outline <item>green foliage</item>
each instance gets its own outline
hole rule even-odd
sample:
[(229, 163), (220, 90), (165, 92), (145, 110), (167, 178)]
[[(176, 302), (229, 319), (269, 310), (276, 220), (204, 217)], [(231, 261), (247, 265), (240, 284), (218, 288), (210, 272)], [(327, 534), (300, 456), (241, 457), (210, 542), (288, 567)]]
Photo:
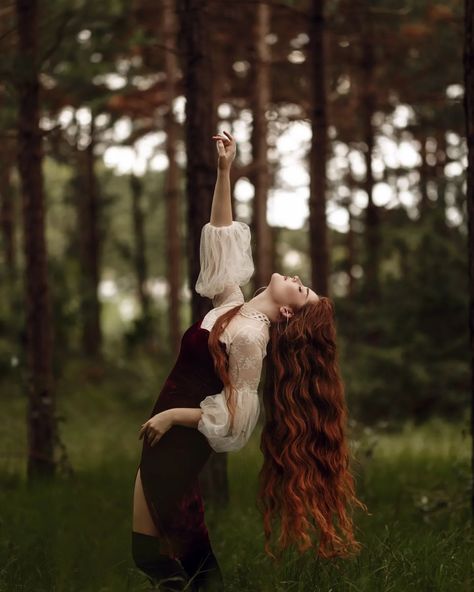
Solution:
[[(355, 512), (356, 535), (363, 545), (361, 555), (349, 560), (317, 560), (308, 553), (301, 556), (289, 549), (281, 566), (276, 566), (263, 553), (262, 521), (256, 506), (257, 478), (261, 463), (258, 428), (247, 446), (239, 453), (229, 454), (230, 504), (225, 510), (206, 505), (206, 518), (213, 546), (224, 573), (229, 592), (260, 591), (373, 592), (435, 590), (439, 592), (469, 589), (473, 535), (469, 530), (469, 452), (466, 424), (452, 424), (436, 419), (420, 427), (408, 422), (400, 431), (388, 425), (371, 428), (352, 422), (350, 440), (358, 496), (368, 505), (370, 515)], [(24, 423), (22, 419), (26, 401), (17, 396), (13, 387), (10, 398), (1, 403), (9, 420), (3, 427), (1, 445), (6, 454), (0, 461), (0, 498), (2, 535), (0, 542), (0, 591), (116, 592), (148, 589), (144, 576), (135, 568), (130, 554), (133, 483), (141, 449), (137, 431), (153, 404), (157, 386), (164, 380), (166, 363), (157, 372), (157, 366), (136, 358), (127, 365), (107, 368), (102, 378), (92, 374), (90, 368), (79, 363), (68, 367), (61, 382), (60, 412), (66, 417), (64, 435), (75, 473), (70, 479), (61, 474), (51, 483), (26, 484), (24, 477)]]
[(387, 226), (384, 247), (385, 257), (404, 259), (398, 269), (383, 276), (380, 302), (374, 305), (363, 300), (363, 290), (356, 292), (352, 301), (341, 298), (336, 301), (338, 328), (341, 339), (341, 365), (346, 381), (346, 388), (352, 411), (365, 422), (381, 418), (403, 419), (411, 416), (420, 422), (432, 415), (440, 414), (450, 417), (462, 417), (468, 405), (469, 377), (467, 254), (464, 233), (458, 228), (450, 228), (440, 223), (440, 211), (433, 207), (418, 224), (397, 216), (398, 223), (396, 227)]

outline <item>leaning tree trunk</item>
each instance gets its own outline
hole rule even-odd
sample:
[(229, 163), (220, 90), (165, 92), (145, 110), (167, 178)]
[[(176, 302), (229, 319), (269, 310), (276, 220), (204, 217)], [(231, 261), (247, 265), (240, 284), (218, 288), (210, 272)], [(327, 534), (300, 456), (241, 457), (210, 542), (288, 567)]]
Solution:
[(271, 100), (270, 71), (270, 50), (266, 38), (270, 31), (270, 7), (263, 2), (255, 6), (256, 16), (254, 23), (254, 44), (253, 77), (250, 85), (253, 90), (252, 104), (253, 117), (252, 138), (253, 159), (255, 167), (251, 176), (255, 190), (253, 204), (252, 234), (255, 241), (255, 274), (253, 280), (253, 291), (269, 283), (273, 268), (272, 233), (268, 224), (266, 215), (269, 184), (269, 176), (267, 154), (268, 149), (266, 111)]
[[(472, 472), (474, 476), (474, 0), (465, 0), (465, 34), (464, 57), (464, 78), (465, 86), (464, 105), (466, 121), (466, 134), (468, 153), (467, 186), (466, 194), (467, 198), (468, 220), (469, 275), (469, 323), (471, 366), (471, 399), (473, 407), (471, 407), (471, 440), (473, 444), (472, 463)], [(471, 508), (474, 513), (474, 488), (471, 497)]]
[(309, 28), (310, 44), (310, 57), (311, 111), (312, 133), (310, 160), (310, 187), (309, 210), (310, 250), (312, 264), (311, 275), (311, 282), (316, 293), (328, 296), (329, 286), (329, 262), (326, 211), (326, 194), (327, 130), (327, 103), (325, 51), (325, 29), (324, 0), (312, 0)]
[(176, 145), (178, 134), (178, 126), (173, 111), (173, 100), (176, 96), (176, 86), (178, 71), (178, 64), (176, 56), (172, 50), (176, 45), (176, 29), (177, 29), (175, 0), (167, 0), (166, 6), (163, 7), (163, 35), (166, 46), (171, 49), (165, 52), (166, 87), (168, 108), (165, 118), (166, 146), (168, 161), (168, 167), (165, 184), (166, 224), (166, 244), (167, 278), (170, 289), (168, 298), (169, 310), (169, 321), (170, 349), (176, 358), (179, 351), (181, 338), (180, 321), (181, 252), (181, 240), (182, 231), (180, 211), (179, 176), (179, 171), (176, 159)]
[(17, 71), (19, 100), (18, 107), (18, 163), (21, 186), (25, 267), (25, 294), (27, 341), (28, 403), (27, 417), (28, 435), (28, 453), (27, 474), (30, 479), (54, 474), (56, 466), (55, 457), (56, 426), (55, 421), (55, 402), (52, 363), (53, 340), (50, 302), (47, 275), (47, 259), (45, 235), (44, 202), (42, 167), (42, 139), (39, 123), (38, 28), (38, 0), (16, 0), (17, 27), (19, 43), (18, 51), (19, 67)]
[[(212, 136), (215, 132), (216, 122), (216, 111), (211, 92), (213, 75), (209, 37), (209, 28), (206, 16), (206, 2), (202, 0), (178, 0), (178, 13), (180, 21), (180, 36), (183, 58), (182, 67), (186, 100), (186, 114), (185, 131), (187, 164), (186, 176), (187, 220), (188, 236), (187, 251), (189, 266), (188, 275), (192, 292), (192, 318), (196, 319), (208, 312), (210, 307), (209, 301), (200, 297), (194, 289), (199, 271), (199, 257), (200, 235), (203, 225), (209, 221), (213, 194), (217, 171), (217, 155)], [(219, 505), (227, 504), (229, 497), (227, 474), (227, 453), (212, 454), (201, 475), (200, 480), (204, 496)]]

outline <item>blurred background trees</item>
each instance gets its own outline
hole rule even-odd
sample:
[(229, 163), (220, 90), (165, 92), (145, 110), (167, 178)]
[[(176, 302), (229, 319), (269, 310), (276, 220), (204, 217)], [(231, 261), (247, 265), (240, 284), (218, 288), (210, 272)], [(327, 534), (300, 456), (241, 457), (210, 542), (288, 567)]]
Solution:
[[(39, 4), (18, 0), (1, 8), (0, 101), (0, 245), (0, 362), (3, 400), (13, 391), (24, 397), (24, 380), (31, 375), (31, 414), (44, 413), (42, 427), (31, 425), (30, 458), (43, 451), (51, 456), (54, 444), (55, 386), (70, 362), (81, 361), (84, 380), (106, 380), (108, 368), (130, 363), (138, 368), (145, 358), (164, 374), (172, 366), (184, 328), (208, 310), (211, 303), (192, 292), (198, 271), (200, 230), (209, 217), (217, 157), (211, 135), (226, 128), (237, 137), (238, 151), (232, 175), (234, 216), (250, 224), (257, 272), (244, 291), (248, 299), (275, 271), (300, 275), (303, 282), (335, 300), (341, 364), (351, 414), (364, 423), (422, 421), (437, 414), (452, 420), (466, 414), (469, 386), (467, 225), (462, 55), (463, 14), (460, 0), (434, 4), (420, 0), (403, 6), (390, 1), (282, 2), (169, 0), (158, 3), (147, 0), (60, 0)], [(160, 390), (159, 374), (139, 401), (145, 413)]]

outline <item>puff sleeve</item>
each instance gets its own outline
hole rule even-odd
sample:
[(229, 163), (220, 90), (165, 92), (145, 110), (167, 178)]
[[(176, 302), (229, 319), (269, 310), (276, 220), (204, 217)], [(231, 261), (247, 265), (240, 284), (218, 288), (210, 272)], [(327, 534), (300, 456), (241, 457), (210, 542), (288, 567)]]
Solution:
[(258, 387), (261, 375), (262, 362), (266, 354), (266, 348), (267, 340), (263, 334), (245, 327), (232, 340), (229, 350), (229, 371), (231, 382), (235, 388), (236, 405), (233, 428), (230, 432), (230, 414), (226, 403), (225, 392), (207, 396), (200, 403), (202, 414), (198, 424), (197, 429), (206, 436), (211, 447), (217, 452), (235, 451), (241, 449), (248, 441), (256, 425), (260, 411), (260, 406), (258, 394)]
[(251, 235), (249, 226), (245, 222), (233, 221), (231, 225), (218, 227), (208, 223), (204, 225), (201, 232), (200, 247), (200, 272), (195, 285), (195, 290), (202, 296), (213, 298), (222, 293), (226, 287), (233, 286), (234, 290), (249, 281), (254, 272), (254, 266), (251, 248)]

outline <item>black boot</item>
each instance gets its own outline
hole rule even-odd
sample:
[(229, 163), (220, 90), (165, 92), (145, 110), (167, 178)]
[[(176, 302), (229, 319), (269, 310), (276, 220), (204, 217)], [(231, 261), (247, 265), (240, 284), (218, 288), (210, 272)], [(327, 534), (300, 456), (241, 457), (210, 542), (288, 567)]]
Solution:
[(160, 553), (160, 547), (158, 539), (153, 536), (132, 531), (132, 556), (137, 567), (147, 575), (152, 584), (159, 584), (159, 590), (164, 592), (184, 590), (185, 586), (189, 580), (188, 576), (180, 561), (164, 554)]
[(210, 545), (203, 549), (196, 549), (181, 557), (181, 562), (191, 580), (191, 592), (222, 592), (225, 590), (223, 576), (215, 556)]

